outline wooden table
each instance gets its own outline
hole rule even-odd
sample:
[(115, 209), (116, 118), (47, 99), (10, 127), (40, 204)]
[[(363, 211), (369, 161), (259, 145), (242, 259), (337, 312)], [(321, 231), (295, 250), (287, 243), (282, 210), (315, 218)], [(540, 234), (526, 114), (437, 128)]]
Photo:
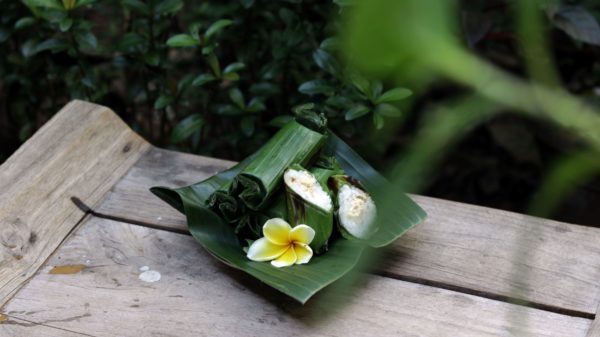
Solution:
[[(428, 218), (391, 246), (385, 263), (345, 295), (347, 303), (334, 312), (317, 297), (303, 306), (213, 259), (187, 233), (184, 217), (147, 191), (152, 185), (181, 186), (201, 180), (233, 164), (232, 162), (158, 149), (145, 142), (107, 108), (79, 101), (68, 104), (0, 167), (0, 336), (405, 336), (600, 336), (600, 324), (594, 319), (600, 299), (600, 229), (557, 222), (492, 209), (419, 196), (412, 196), (428, 213)], [(71, 199), (79, 199), (92, 209), (83, 212)], [(146, 277), (151, 270), (161, 274), (158, 282)]]

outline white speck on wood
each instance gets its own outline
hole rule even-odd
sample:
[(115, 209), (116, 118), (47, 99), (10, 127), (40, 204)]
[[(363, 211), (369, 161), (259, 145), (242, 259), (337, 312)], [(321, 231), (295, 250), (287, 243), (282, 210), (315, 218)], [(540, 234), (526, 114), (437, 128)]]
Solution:
[(139, 279), (145, 282), (147, 282), (151, 283), (159, 281), (161, 278), (161, 274), (157, 271), (152, 270), (148, 270), (143, 272), (139, 275)]
[(144, 272), (149, 270), (151, 269), (147, 266), (143, 266), (138, 269), (142, 272)]

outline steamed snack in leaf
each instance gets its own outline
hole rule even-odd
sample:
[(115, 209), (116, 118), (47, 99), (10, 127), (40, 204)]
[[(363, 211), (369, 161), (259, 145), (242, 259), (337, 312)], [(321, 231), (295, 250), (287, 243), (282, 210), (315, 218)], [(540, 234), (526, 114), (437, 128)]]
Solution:
[(231, 196), (237, 197), (249, 208), (253, 210), (259, 210), (278, 187), (285, 170), (293, 164), (306, 164), (320, 149), (326, 140), (326, 136), (295, 121), (291, 121), (272, 137), (258, 152), (255, 159), (234, 178), (229, 192)]
[(277, 218), (288, 219), (284, 193), (281, 190), (270, 199), (274, 199), (260, 211), (255, 211), (247, 210), (237, 223), (235, 230), (235, 234), (242, 239), (258, 239), (261, 235), (263, 226), (268, 219)]
[[(328, 240), (332, 233), (333, 227), (333, 203), (329, 191), (325, 185), (321, 183), (318, 176), (298, 165), (294, 165), (287, 170), (284, 175), (284, 179), (289, 220), (293, 226), (304, 224), (312, 227), (315, 232), (315, 236), (311, 243), (311, 246), (318, 255), (326, 251)], [(327, 179), (334, 171), (323, 169), (318, 169), (319, 176), (326, 181)]]
[(236, 223), (243, 217), (245, 212), (245, 208), (243, 204), (237, 199), (229, 194), (228, 192), (231, 182), (223, 186), (218, 190), (211, 194), (207, 202), (208, 207), (218, 214), (226, 221), (229, 223)]
[(337, 215), (341, 233), (344, 237), (365, 240), (371, 237), (377, 231), (375, 219), (376, 221), (377, 212), (375, 204), (371, 196), (359, 186), (357, 181), (348, 176), (340, 175), (331, 177), (337, 191), (336, 195), (338, 207)]
[[(237, 165), (196, 184), (175, 189), (154, 187), (152, 192), (186, 215), (189, 230), (195, 239), (216, 258), (230, 266), (243, 271), (273, 288), (286, 294), (303, 303), (320, 290), (350, 272), (356, 266), (365, 246), (382, 247), (390, 243), (424, 218), (426, 214), (405, 195), (396, 193), (394, 199), (394, 208), (389, 212), (377, 216), (377, 232), (366, 240), (345, 240), (353, 236), (341, 226), (333, 227), (343, 233), (343, 237), (336, 235), (329, 238), (326, 252), (308, 259), (309, 254), (297, 254), (309, 250), (313, 241), (307, 240), (289, 240), (288, 245), (294, 244), (295, 260), (282, 255), (273, 256), (276, 265), (283, 268), (276, 268), (271, 263), (252, 261), (248, 256), (249, 248), (264, 235), (263, 229), (267, 219), (279, 218), (291, 223), (292, 216), (286, 213), (286, 192), (283, 173), (294, 164), (302, 164), (319, 182), (324, 191), (332, 195), (327, 186), (343, 187), (346, 177), (340, 180), (340, 174), (348, 174), (361, 180), (379, 203), (389, 194), (384, 188), (385, 180), (346, 144), (331, 131), (320, 133), (313, 130), (320, 119), (312, 119), (310, 123), (291, 122), (260, 150)], [(238, 186), (240, 190), (233, 189), (233, 180), (240, 177), (246, 177), (258, 187), (254, 190), (265, 192), (255, 199), (254, 209), (247, 207), (248, 203), (240, 199), (245, 186)], [(237, 213), (235, 208), (219, 207), (221, 203), (233, 201), (230, 199), (219, 199), (229, 195), (243, 207), (239, 221), (228, 222), (225, 218), (235, 220)], [(333, 189), (333, 209), (338, 206), (339, 189)], [(211, 209), (209, 199), (215, 192), (214, 201)], [(264, 256), (252, 254), (255, 259), (263, 260)], [(271, 169), (280, 173), (276, 174), (263, 172)], [(255, 250), (264, 251), (265, 247), (255, 246)], [(252, 195), (245, 194), (247, 200), (253, 200)], [(303, 134), (296, 138), (295, 131)], [(311, 143), (311, 149), (303, 147)], [(223, 211), (232, 211), (228, 216)], [(280, 135), (285, 129), (288, 134)], [(328, 145), (322, 147), (323, 141)]]

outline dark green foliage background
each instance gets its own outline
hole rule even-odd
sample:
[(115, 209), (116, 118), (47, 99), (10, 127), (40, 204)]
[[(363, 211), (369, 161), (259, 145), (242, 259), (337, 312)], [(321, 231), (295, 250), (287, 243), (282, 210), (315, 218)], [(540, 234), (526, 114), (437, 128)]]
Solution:
[[(397, 116), (400, 112), (390, 104), (411, 93), (406, 91), (381, 102), (381, 115), (373, 110), (379, 105), (373, 101), (384, 94), (382, 84), (359, 78), (356, 86), (351, 83), (349, 72), (341, 67), (335, 56), (335, 40), (336, 22), (332, 19), (342, 8), (332, 2), (291, 0), (283, 1), (236, 1), (184, 2), (180, 0), (120, 1), (29, 0), (25, 1), (3, 1), (0, 28), (0, 78), (2, 111), (0, 160), (4, 159), (64, 104), (73, 99), (84, 99), (109, 106), (136, 130), (156, 145), (238, 160), (257, 149), (281, 125), (291, 116), (293, 107), (317, 109), (326, 113), (333, 128), (352, 139), (357, 133), (357, 126), (365, 123), (382, 128), (385, 116)], [(300, 105), (310, 101), (322, 102), (316, 106)], [(359, 130), (364, 135), (364, 125)], [(364, 95), (361, 89), (370, 91)]]
[[(255, 151), (296, 111), (312, 109), (326, 114), (333, 129), (378, 168), (388, 168), (390, 155), (404, 150), (432, 104), (465, 93), (464, 88), (448, 84), (442, 79), (425, 79), (407, 72), (406, 78), (387, 79), (383, 82), (368, 80), (344, 65), (338, 51), (339, 41), (335, 38), (341, 27), (340, 16), (353, 1), (279, 0), (186, 1), (180, 0), (28, 0), (18, 1), (0, 0), (0, 164), (56, 112), (71, 99), (83, 99), (109, 106), (137, 131), (155, 145), (217, 157), (238, 160)], [(506, 115), (489, 121), (458, 144), (432, 178), (425, 194), (524, 212), (546, 169), (555, 159), (579, 149), (579, 139), (568, 132), (518, 116)], [(596, 1), (565, 1), (563, 5), (545, 10), (548, 37), (561, 81), (571, 91), (598, 105), (600, 33), (595, 17), (598, 12)], [(474, 51), (509, 72), (524, 76), (523, 53), (513, 27), (511, 1), (501, 0), (484, 1), (462, 0), (460, 9), (463, 42)], [(597, 181), (588, 185), (566, 202), (562, 220), (591, 224), (593, 204), (600, 200), (600, 186)], [(415, 92), (412, 97), (407, 89), (394, 87), (398, 82)]]

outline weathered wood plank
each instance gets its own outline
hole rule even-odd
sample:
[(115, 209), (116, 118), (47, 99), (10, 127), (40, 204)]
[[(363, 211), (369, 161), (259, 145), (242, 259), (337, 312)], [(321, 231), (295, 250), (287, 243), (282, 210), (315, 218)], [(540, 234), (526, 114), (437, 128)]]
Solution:
[(0, 306), (37, 270), (64, 239), (83, 215), (69, 199), (75, 196), (94, 206), (121, 176), (130, 168), (150, 146), (132, 131), (108, 108), (75, 100), (67, 105), (0, 167), (0, 246)]
[(596, 319), (595, 319), (592, 324), (586, 337), (600, 337), (600, 322)]
[(414, 196), (415, 200), (428, 212), (429, 218), (416, 229), (408, 233), (393, 246), (386, 268), (388, 273), (426, 279), (494, 294), (523, 299), (543, 305), (594, 314), (600, 299), (600, 229), (557, 222), (504, 211), (425, 197)]
[(600, 305), (599, 307), (596, 316), (591, 325), (590, 328), (586, 337), (600, 337)]
[[(317, 298), (302, 306), (270, 290), (256, 281), (223, 265), (206, 252), (189, 236), (91, 217), (56, 253), (38, 273), (4, 308), (4, 313), (19, 317), (19, 312), (34, 310), (26, 319), (34, 321), (61, 321), (61, 327), (73, 331), (86, 331), (98, 336), (197, 336), (201, 335), (222, 336), (413, 336), (560, 336), (571, 337), (584, 336), (591, 321), (587, 319), (567, 316), (379, 276), (369, 276), (349, 297), (350, 301), (333, 313)], [(76, 265), (85, 264), (87, 268), (73, 274), (49, 274), (53, 266)], [(146, 283), (139, 276), (145, 265), (162, 276), (159, 281)], [(517, 317), (528, 325), (514, 325), (509, 317)]]
[[(385, 274), (402, 278), (416, 278), (504, 297), (516, 297), (541, 305), (594, 314), (600, 299), (600, 235), (600, 229), (561, 223), (508, 212), (425, 197), (414, 196), (415, 200), (428, 212), (427, 220), (413, 229), (391, 247), (390, 261), (385, 268)], [(98, 209), (102, 213), (173, 229), (185, 231), (185, 220), (183, 216), (149, 192), (148, 188), (155, 185), (182, 186), (201, 180), (233, 164), (229, 162), (157, 149), (152, 149), (119, 181)], [(530, 258), (524, 259), (518, 252), (529, 252)]]
[(33, 323), (29, 321), (11, 317), (4, 317), (0, 323), (0, 336), (7, 337), (33, 337), (31, 336), (40, 337), (73, 337), (94, 336), (89, 334), (83, 334), (70, 331), (42, 324)]
[[(112, 189), (96, 211), (105, 214), (115, 216), (187, 232), (185, 217), (180, 213), (149, 192), (150, 187), (160, 185), (170, 187), (183, 186), (203, 180), (235, 164), (235, 162), (177, 152), (152, 147), (130, 170)], [(131, 211), (127, 208), (133, 205), (143, 207), (138, 211)]]

